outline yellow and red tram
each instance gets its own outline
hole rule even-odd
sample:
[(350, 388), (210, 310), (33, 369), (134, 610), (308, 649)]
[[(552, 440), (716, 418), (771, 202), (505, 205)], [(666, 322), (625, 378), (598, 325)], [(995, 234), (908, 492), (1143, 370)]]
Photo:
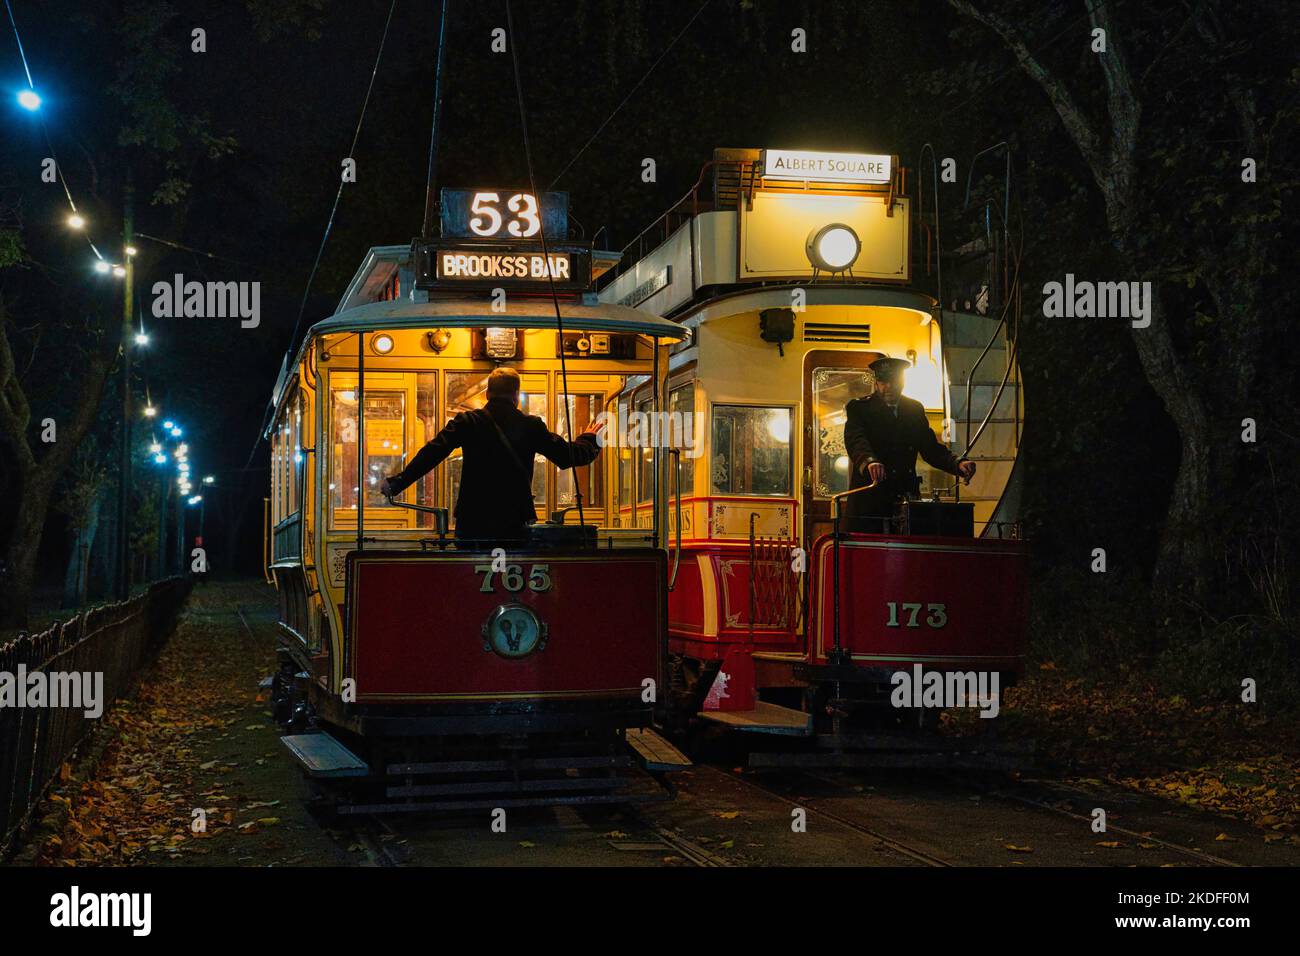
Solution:
[[(783, 150), (718, 149), (689, 193), (629, 246), (600, 289), (602, 301), (648, 310), (679, 323), (693, 334), (671, 348), (665, 405), (678, 449), (680, 496), (667, 515), (680, 566), (668, 603), (674, 720), (702, 718), (738, 730), (817, 739), (821, 749), (789, 754), (753, 753), (754, 763), (926, 763), (930, 755), (852, 753), (855, 743), (879, 739), (880, 725), (934, 724), (937, 709), (889, 706), (897, 673), (986, 676), (1004, 688), (1023, 671), (1026, 618), (1026, 553), (1015, 514), (1019, 478), (1015, 468), (1023, 417), (1010, 312), (1015, 290), (997, 288), (987, 311), (965, 301), (940, 310), (931, 231), (917, 220), (898, 157)], [(872, 362), (885, 355), (910, 361), (903, 393), (921, 402), (935, 434), (979, 465), (970, 486), (922, 464), (918, 492), (891, 521), (835, 530), (833, 515), (851, 484), (844, 429), (846, 403), (873, 391)], [(646, 465), (654, 445), (634, 428), (619, 428), (616, 522), (625, 527), (648, 527), (655, 511)], [(647, 385), (620, 392), (617, 411), (636, 425), (655, 395)]]
[[(533, 472), (534, 503), (543, 519), (530, 528), (528, 540), (501, 545), (457, 539), (451, 511), (460, 478), (460, 452), (390, 501), (378, 490), (381, 478), (396, 471), (457, 412), (484, 405), (487, 375), (501, 363), (517, 369), (522, 381), (521, 407), (563, 434), (566, 408), (576, 437), (632, 382), (658, 387), (667, 380), (669, 347), (690, 337), (680, 324), (625, 306), (600, 302), (585, 289), (613, 258), (558, 240), (543, 251), (534, 241), (446, 235), (441, 239), (371, 249), (334, 315), (313, 326), (279, 375), (269, 433), (272, 461), (272, 571), (281, 599), (282, 667), (272, 689), (276, 713), (294, 732), (284, 741), (311, 776), (337, 781), (339, 810), (510, 806), (534, 803), (623, 801), (630, 741), (650, 769), (666, 770), (682, 759), (648, 730), (663, 675), (667, 622), (666, 483), (653, 480), (643, 521), (635, 526), (618, 522), (614, 462), (605, 453), (589, 466), (562, 472), (539, 457)], [(666, 476), (667, 452), (648, 466)], [(580, 488), (585, 526), (574, 506)]]

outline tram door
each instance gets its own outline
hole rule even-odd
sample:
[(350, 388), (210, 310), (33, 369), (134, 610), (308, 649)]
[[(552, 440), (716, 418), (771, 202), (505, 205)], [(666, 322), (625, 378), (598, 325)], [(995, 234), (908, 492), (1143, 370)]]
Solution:
[(804, 441), (803, 511), (805, 516), (805, 547), (811, 548), (819, 535), (832, 531), (830, 496), (849, 489), (851, 466), (844, 439), (845, 408), (849, 401), (870, 395), (874, 388), (874, 375), (867, 366), (882, 356), (876, 352), (825, 350), (814, 350), (806, 353), (803, 373)]

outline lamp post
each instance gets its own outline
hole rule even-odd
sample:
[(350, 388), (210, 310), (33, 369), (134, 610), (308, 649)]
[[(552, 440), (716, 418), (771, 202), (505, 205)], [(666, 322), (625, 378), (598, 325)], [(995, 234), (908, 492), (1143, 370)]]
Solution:
[[(128, 508), (131, 472), (130, 442), (132, 414), (130, 382), (131, 348), (132, 340), (133, 256), (124, 253), (124, 286), (121, 345), (121, 370), (122, 422), (120, 434), (120, 465), (117, 510), (118, 535), (117, 546), (117, 598), (124, 601), (129, 596), (130, 586)], [(128, 249), (132, 242), (133, 214), (133, 187), (129, 169), (124, 194), (124, 249)]]

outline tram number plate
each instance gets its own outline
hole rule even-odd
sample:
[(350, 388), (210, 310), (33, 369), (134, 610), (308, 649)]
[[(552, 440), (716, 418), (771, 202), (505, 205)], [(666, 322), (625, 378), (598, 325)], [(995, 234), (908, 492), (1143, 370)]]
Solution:
[[(939, 603), (926, 604), (887, 602), (888, 618), (885, 626), (892, 627), (906, 626), (913, 629), (920, 626), (918, 619), (923, 608), (926, 612), (925, 622), (929, 627), (937, 629), (945, 626), (948, 621), (945, 604)], [(900, 606), (902, 612), (902, 616), (906, 618), (906, 624), (900, 623)]]
[(553, 583), (549, 573), (549, 564), (539, 564), (531, 566), (526, 573), (520, 565), (508, 565), (500, 572), (495, 571), (492, 564), (481, 564), (474, 567), (474, 572), (483, 575), (480, 593), (495, 593), (494, 578), (499, 574), (501, 583), (505, 590), (512, 593), (522, 591), (526, 585), (532, 592), (544, 592), (552, 589)]

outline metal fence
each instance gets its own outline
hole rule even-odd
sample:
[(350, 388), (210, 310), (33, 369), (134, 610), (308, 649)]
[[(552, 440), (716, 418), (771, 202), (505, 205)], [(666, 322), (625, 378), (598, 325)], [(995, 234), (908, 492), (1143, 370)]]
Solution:
[[(90, 732), (165, 641), (192, 583), (188, 579), (176, 577), (153, 583), (148, 590), (124, 602), (95, 607), (37, 634), (26, 634), (0, 647), (0, 679), (6, 680), (13, 693), (0, 698), (0, 858), (11, 848), (12, 841), (63, 766)], [(48, 689), (56, 685), (51, 675), (102, 674), (102, 692), (97, 704), (104, 708), (98, 718), (85, 716), (85, 707), (51, 706)], [(35, 673), (47, 689), (45, 700), (32, 707), (28, 691)], [(19, 673), (26, 674), (29, 679), (19, 682)]]

